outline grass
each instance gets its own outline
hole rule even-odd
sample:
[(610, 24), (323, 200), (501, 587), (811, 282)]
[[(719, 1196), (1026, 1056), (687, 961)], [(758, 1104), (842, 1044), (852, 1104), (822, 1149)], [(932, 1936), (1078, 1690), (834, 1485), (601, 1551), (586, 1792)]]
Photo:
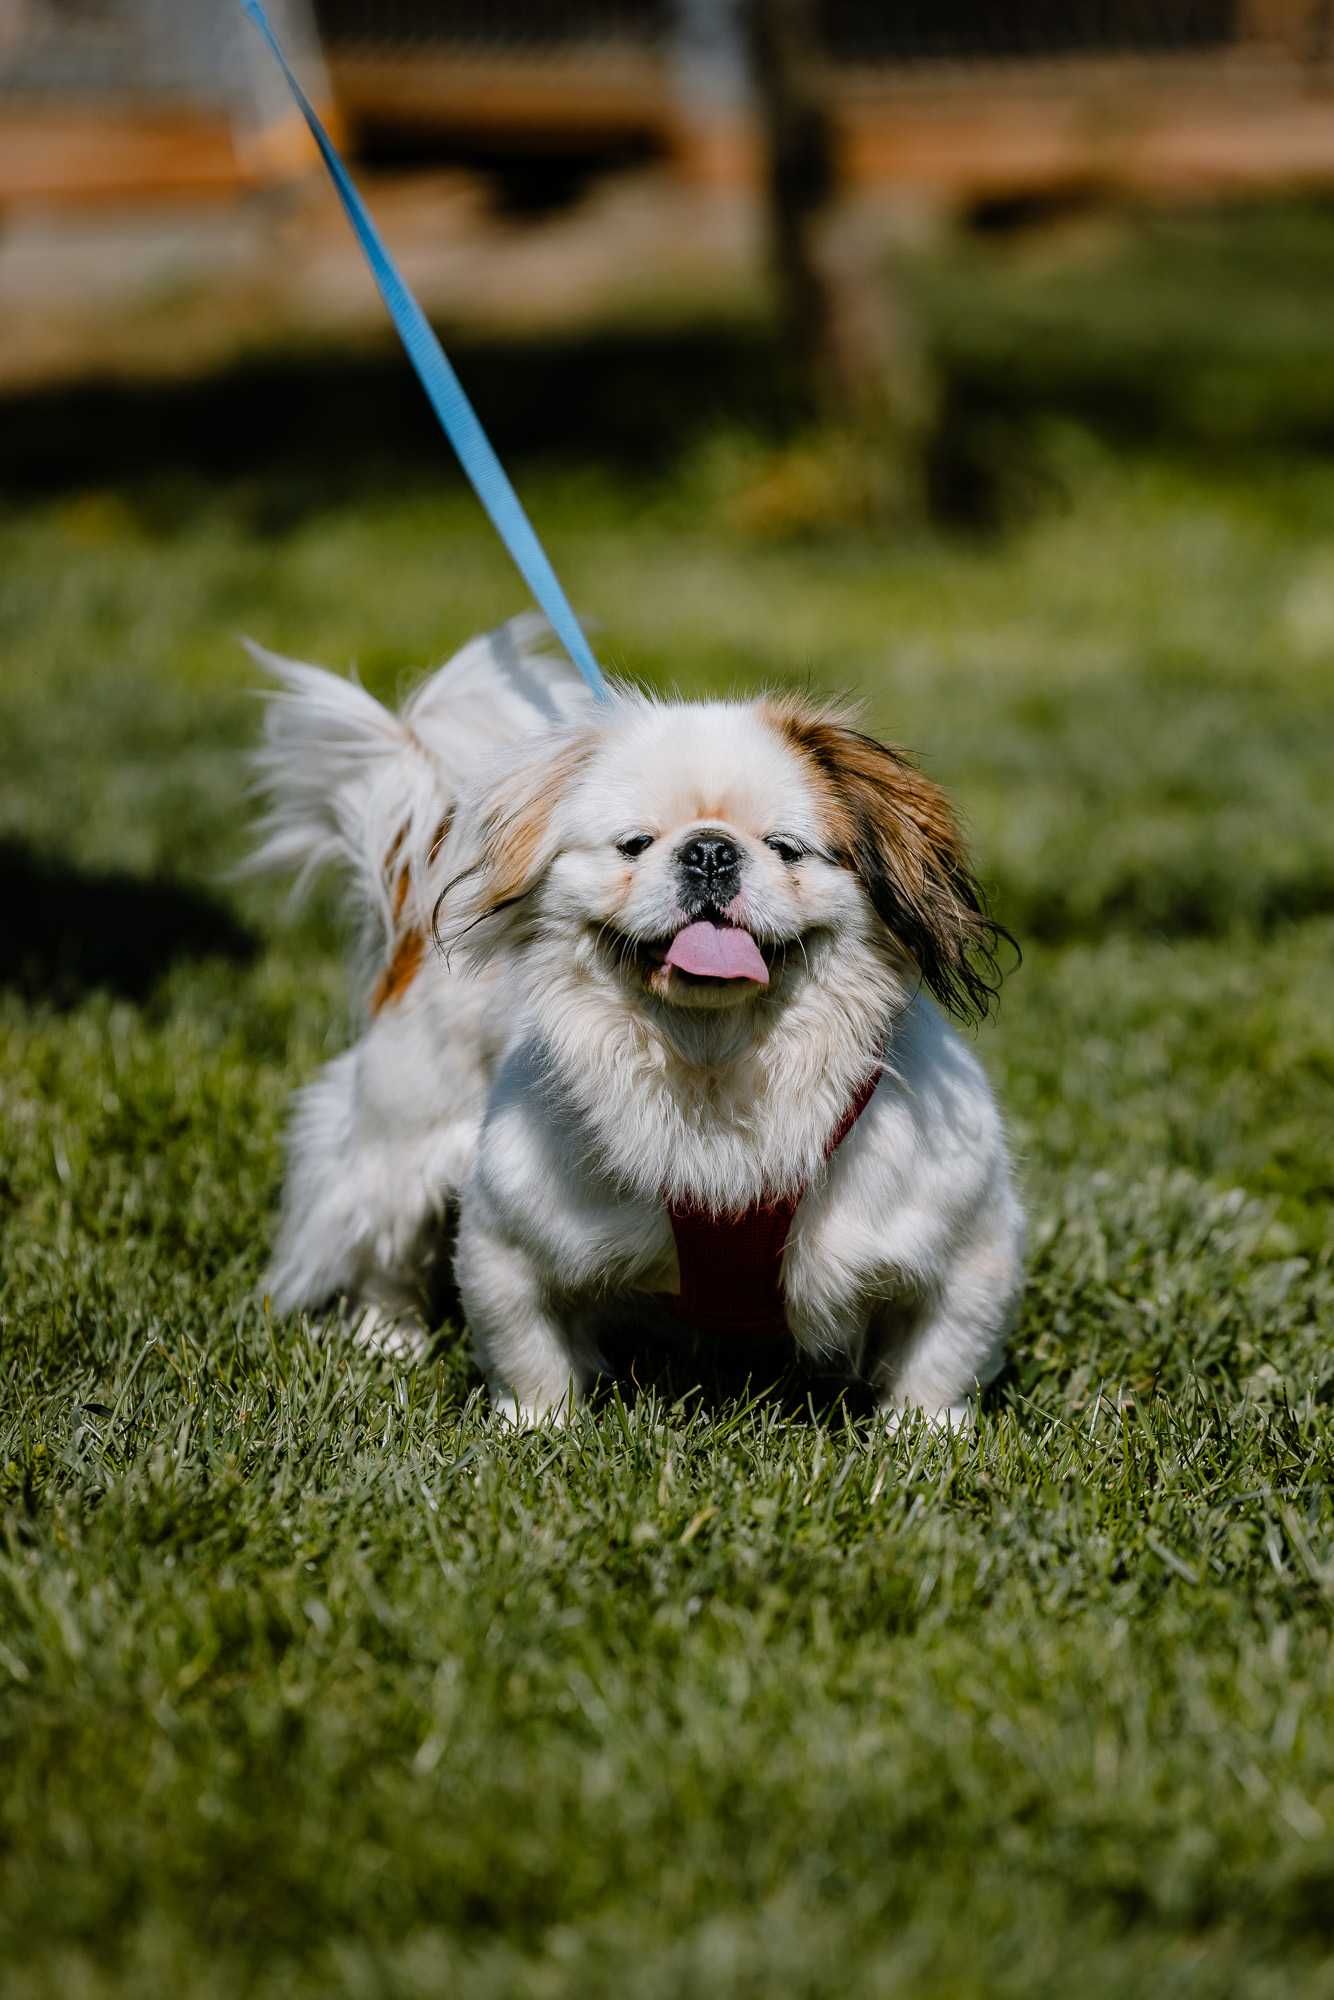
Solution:
[(750, 1395), (709, 1354), (636, 1358), (639, 1379), (561, 1436), (512, 1437), (490, 1426), (460, 1335), (410, 1375), (318, 1343), (256, 1302), (286, 1097), (345, 1033), (338, 938), (327, 904), (287, 925), (275, 896), (226, 881), (245, 840), (240, 755), (256, 726), (237, 631), (361, 671), (381, 691), (519, 603), (519, 590), (384, 355), (273, 358), (150, 405), (113, 386), (2, 413), (11, 450), (0, 527), (0, 1104), (0, 1958), (7, 1996), (676, 1995), (1334, 1995), (1334, 1681), (1329, 1640), (1334, 843), (1334, 474), (1328, 346), (1334, 219), (1284, 211), (1127, 226), (1082, 258), (960, 246), (915, 272), (948, 380), (935, 528), (764, 541), (742, 531), (747, 489), (789, 463), (771, 357), (752, 327), (471, 354), (535, 515), (611, 661), (694, 690), (786, 679), (864, 691), (876, 722), (920, 750), (965, 803), (999, 910), (1027, 951), (981, 1048), (1011, 1110), (1033, 1218), (1032, 1276), (1012, 1363), (972, 1441), (885, 1440), (824, 1381)]

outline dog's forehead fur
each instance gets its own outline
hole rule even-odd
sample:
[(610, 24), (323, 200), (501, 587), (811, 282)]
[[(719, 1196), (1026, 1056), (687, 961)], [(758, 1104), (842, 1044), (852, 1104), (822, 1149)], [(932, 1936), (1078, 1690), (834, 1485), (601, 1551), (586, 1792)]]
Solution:
[(612, 719), (594, 756), (583, 768), (570, 803), (579, 820), (591, 812), (609, 825), (665, 832), (702, 821), (715, 821), (760, 835), (780, 829), (817, 838), (821, 832), (821, 792), (813, 767), (754, 702), (636, 703)]

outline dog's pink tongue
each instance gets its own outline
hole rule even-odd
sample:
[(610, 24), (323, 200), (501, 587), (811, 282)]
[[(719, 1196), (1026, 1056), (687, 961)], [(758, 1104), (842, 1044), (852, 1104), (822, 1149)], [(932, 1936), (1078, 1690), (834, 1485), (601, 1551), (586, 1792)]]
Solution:
[(748, 979), (765, 986), (769, 978), (767, 966), (752, 936), (744, 929), (701, 920), (688, 925), (674, 938), (664, 962), (693, 975), (725, 979)]

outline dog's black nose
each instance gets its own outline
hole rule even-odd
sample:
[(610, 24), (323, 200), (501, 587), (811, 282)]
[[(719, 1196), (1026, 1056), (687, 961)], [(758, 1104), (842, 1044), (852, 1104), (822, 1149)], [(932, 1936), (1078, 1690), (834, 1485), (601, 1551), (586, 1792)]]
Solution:
[(697, 892), (703, 892), (721, 900), (730, 900), (739, 887), (741, 854), (737, 844), (726, 835), (710, 832), (693, 835), (681, 848), (678, 857), (681, 874), (686, 884)]

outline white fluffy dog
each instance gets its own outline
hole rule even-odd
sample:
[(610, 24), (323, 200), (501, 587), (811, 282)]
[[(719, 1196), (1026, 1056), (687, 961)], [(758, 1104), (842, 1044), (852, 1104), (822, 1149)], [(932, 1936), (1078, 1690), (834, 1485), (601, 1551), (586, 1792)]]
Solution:
[(1021, 1282), (1022, 1227), (999, 1114), (981, 1067), (942, 1015), (984, 1013), (996, 982), (996, 940), (945, 796), (908, 761), (829, 712), (786, 697), (686, 704), (622, 690), (596, 704), (566, 662), (538, 653), (541, 623), (532, 618), (471, 643), (392, 716), (353, 682), (259, 654), (278, 680), (258, 769), (269, 804), (258, 861), (306, 874), (331, 860), (347, 868), (365, 917), (365, 1028), (298, 1098), (269, 1292), (280, 1310), (350, 1300), (363, 1338), (399, 1352), (421, 1349), (425, 1287), (456, 1220), (459, 1293), (497, 1403), (521, 1422), (566, 1412), (597, 1368), (600, 1328), (669, 1301), (721, 1340), (771, 1329), (866, 1376), (891, 1419), (915, 1409), (944, 1424), (966, 1422), (971, 1396), (998, 1371)]

